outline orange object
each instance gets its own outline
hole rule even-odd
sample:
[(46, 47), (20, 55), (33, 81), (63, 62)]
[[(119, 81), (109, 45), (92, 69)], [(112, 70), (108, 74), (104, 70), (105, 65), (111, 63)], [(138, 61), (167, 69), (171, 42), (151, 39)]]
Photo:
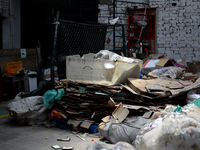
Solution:
[(118, 109), (121, 104), (122, 103), (118, 104), (117, 108), (112, 112), (115, 113), (117, 109)]
[(23, 70), (22, 63), (22, 61), (17, 61), (19, 62), (11, 62), (7, 63), (6, 68), (5, 66), (6, 74), (14, 75), (17, 71), (22, 70)]
[(50, 120), (53, 120), (53, 118), (60, 119), (64, 119), (59, 112), (60, 111), (58, 111), (55, 109), (54, 108), (48, 116)]

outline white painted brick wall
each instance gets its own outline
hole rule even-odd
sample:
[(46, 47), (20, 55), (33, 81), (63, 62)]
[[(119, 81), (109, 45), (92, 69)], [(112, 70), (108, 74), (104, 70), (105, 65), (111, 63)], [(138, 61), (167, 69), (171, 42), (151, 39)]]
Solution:
[[(188, 62), (193, 61), (200, 61), (200, 14), (200, 4), (199, 0), (170, 0), (172, 1), (166, 0), (149, 0), (149, 4), (151, 8), (158, 8), (156, 13), (157, 15), (157, 52), (154, 56), (166, 55), (166, 57), (178, 59), (181, 58), (186, 57)], [(99, 17), (99, 23), (108, 23), (109, 19), (112, 19), (113, 17), (112, 13), (110, 13), (112, 10), (112, 6), (109, 7), (102, 4), (98, 6), (100, 10)], [(120, 6), (120, 10), (117, 10), (121, 12), (127, 11), (126, 10), (127, 5), (123, 5), (126, 3), (119, 3), (116, 5)], [(119, 15), (120, 19), (117, 23), (126, 23), (123, 21), (125, 16)], [(100, 11), (107, 9), (106, 13)], [(104, 15), (109, 16), (108, 18), (103, 17)], [(172, 6), (173, 3), (176, 3), (176, 6)], [(142, 5), (136, 5), (142, 8)], [(142, 1), (148, 2), (148, 0), (144, 0)], [(135, 1), (137, 0), (133, 0), (131, 2)], [(136, 1), (141, 2), (141, 0)], [(133, 6), (135, 5), (130, 5)]]
[[(157, 47), (158, 47), (157, 51), (157, 55), (161, 54), (161, 53), (166, 55), (166, 57), (173, 58), (179, 58), (186, 57), (187, 62), (194, 61), (200, 61), (200, 31), (199, 27), (200, 23), (200, 4), (199, 0), (179, 0), (174, 1), (164, 0), (151, 0), (149, 1), (150, 7), (155, 8), (155, 7), (159, 8), (157, 12), (158, 18), (157, 26), (158, 24), (157, 33)], [(169, 30), (166, 30), (166, 32), (164, 32), (159, 28), (163, 26), (167, 28), (169, 25)], [(171, 47), (168, 46), (170, 45), (165, 43), (169, 41), (170, 41), (171, 45), (170, 44)], [(164, 53), (162, 47), (166, 47), (166, 49)], [(176, 6), (172, 6), (172, 3), (176, 3)], [(162, 45), (165, 44), (164, 46)]]

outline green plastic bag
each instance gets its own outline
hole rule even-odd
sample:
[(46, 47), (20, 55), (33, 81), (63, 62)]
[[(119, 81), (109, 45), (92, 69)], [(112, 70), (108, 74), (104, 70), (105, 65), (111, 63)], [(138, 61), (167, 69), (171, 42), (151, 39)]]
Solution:
[(43, 96), (43, 100), (44, 106), (50, 109), (51, 109), (54, 104), (55, 97), (57, 96), (57, 92), (54, 88), (53, 90), (50, 90), (46, 91), (44, 95)]
[(57, 97), (56, 95), (55, 100), (61, 100), (62, 97), (64, 93), (65, 92), (63, 88), (59, 89), (57, 91)]
[(188, 107), (188, 105), (193, 104), (198, 107), (200, 108), (200, 98), (197, 99), (187, 105), (186, 105), (183, 107)]
[[(183, 108), (186, 107), (191, 106), (189, 105), (193, 104), (198, 107), (200, 108), (200, 98), (197, 99), (187, 105), (183, 106)], [(172, 112), (177, 112), (181, 113), (182, 111), (181, 106), (178, 105), (177, 108)]]
[(181, 113), (182, 111), (181, 106), (178, 105), (177, 108), (172, 112), (176, 112)]

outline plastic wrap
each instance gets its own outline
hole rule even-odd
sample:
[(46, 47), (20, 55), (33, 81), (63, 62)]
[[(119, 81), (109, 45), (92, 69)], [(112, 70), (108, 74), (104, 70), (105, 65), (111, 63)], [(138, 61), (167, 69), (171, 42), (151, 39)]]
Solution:
[(13, 115), (13, 116), (19, 124), (29, 124), (29, 125), (41, 122), (46, 120), (49, 113), (48, 109), (45, 107), (44, 106), (43, 101), (43, 97), (41, 96), (34, 96), (21, 98), (20, 94), (21, 95), (26, 93), (23, 92), (21, 92), (17, 94), (14, 100), (10, 101), (6, 106), (5, 108), (11, 113), (12, 111)]
[(199, 98), (200, 98), (200, 88), (195, 88), (197, 89), (194, 89), (188, 92), (187, 94), (187, 98), (186, 99), (187, 103), (190, 103)]
[(148, 74), (149, 77), (154, 78), (164, 78), (169, 77), (173, 79), (175, 79), (181, 75), (184, 71), (184, 69), (177, 67), (163, 67), (165, 68), (156, 69), (152, 71), (149, 73)]
[(86, 149), (87, 150), (135, 150), (132, 145), (128, 144), (130, 143), (123, 142), (119, 142), (116, 144), (108, 144), (101, 142), (93, 142), (93, 143), (89, 145)]
[(101, 135), (102, 136), (112, 143), (114, 144), (121, 141), (127, 142), (131, 144), (135, 139), (138, 131), (150, 120), (148, 119), (143, 118), (140, 116), (131, 116), (133, 117), (128, 117), (121, 123), (113, 123), (117, 121), (114, 119), (108, 122), (101, 128), (99, 128), (99, 131)]
[[(173, 113), (170, 108), (164, 109), (166, 110), (161, 113), (160, 113), (158, 118), (146, 124), (144, 129), (140, 130), (136, 138), (135, 144), (137, 149), (142, 150), (174, 150), (181, 149), (179, 150), (192, 149), (200, 149), (200, 117), (199, 112), (200, 114), (200, 108), (196, 106), (192, 105), (188, 105), (190, 106), (184, 107), (182, 108), (182, 112), (180, 113)], [(155, 116), (152, 117), (156, 118)]]
[(133, 63), (143, 63), (143, 61), (139, 59), (135, 59), (126, 57), (123, 57), (119, 55), (108, 50), (102, 50), (100, 51), (94, 55), (94, 59), (106, 59), (116, 61), (118, 60), (121, 61)]

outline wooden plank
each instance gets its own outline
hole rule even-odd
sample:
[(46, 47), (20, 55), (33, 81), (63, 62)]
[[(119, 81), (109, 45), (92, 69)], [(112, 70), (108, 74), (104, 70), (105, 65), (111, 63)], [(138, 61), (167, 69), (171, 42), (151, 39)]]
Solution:
[[(17, 56), (19, 56), (21, 59), (20, 55), (21, 57), (20, 49), (2, 49), (4, 50), (0, 50), (0, 55), (1, 53), (0, 57)], [(30, 49), (26, 49), (26, 52), (27, 56), (32, 55), (36, 55), (36, 48), (32, 48)]]
[(30, 49), (26, 49), (26, 58), (21, 58), (21, 56), (20, 49), (8, 49), (0, 50), (0, 61), (1, 77), (5, 72), (5, 68), (7, 63), (12, 62), (22, 61), (22, 64), (23, 68), (28, 69), (26, 70), (36, 71), (36, 48), (32, 48)]

